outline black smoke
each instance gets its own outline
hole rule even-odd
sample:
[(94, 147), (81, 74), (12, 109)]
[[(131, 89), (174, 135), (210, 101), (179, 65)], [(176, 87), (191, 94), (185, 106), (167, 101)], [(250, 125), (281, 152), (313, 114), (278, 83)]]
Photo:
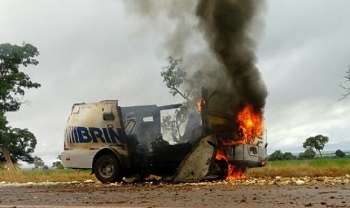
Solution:
[[(163, 33), (166, 31), (166, 39), (162, 46), (166, 54), (164, 57), (171, 55), (179, 58), (183, 58), (184, 66), (187, 71), (189, 76), (201, 74), (200, 83), (196, 86), (202, 86), (206, 88), (211, 92), (219, 92), (219, 94), (228, 94), (231, 99), (222, 99), (212, 103), (214, 108), (224, 112), (230, 112), (235, 114), (247, 105), (253, 105), (257, 111), (262, 112), (264, 108), (267, 95), (267, 90), (256, 65), (257, 59), (255, 55), (257, 44), (255, 37), (261, 33), (262, 17), (265, 1), (263, 0), (137, 0), (133, 1), (125, 1), (127, 8), (131, 11), (135, 12), (143, 17), (141, 21), (145, 21), (145, 30), (156, 31)], [(167, 22), (173, 27), (169, 30), (165, 30), (155, 22), (163, 21)], [(199, 80), (197, 76), (193, 80)], [(198, 89), (195, 91), (202, 91)]]
[[(212, 77), (212, 79), (218, 79), (214, 83), (222, 83), (218, 86), (214, 86), (214, 89), (229, 94), (237, 100), (237, 102), (232, 102), (235, 106), (228, 106), (236, 109), (246, 105), (253, 105), (255, 109), (260, 111), (264, 108), (267, 95), (267, 90), (263, 82), (259, 71), (256, 65), (256, 59), (255, 52), (257, 44), (253, 36), (254, 26), (258, 26), (257, 22), (260, 16), (265, 2), (261, 0), (199, 0), (196, 9), (196, 15), (199, 19), (199, 25), (205, 36), (211, 50), (219, 64), (219, 69), (223, 70), (228, 79), (224, 79), (220, 76), (216, 77)], [(219, 106), (225, 103), (218, 103)]]

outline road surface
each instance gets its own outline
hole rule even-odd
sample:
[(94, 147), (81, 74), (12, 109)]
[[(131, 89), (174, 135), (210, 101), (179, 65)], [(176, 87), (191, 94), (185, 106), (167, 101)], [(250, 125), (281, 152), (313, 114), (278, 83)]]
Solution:
[(69, 206), (76, 207), (99, 207), (103, 206), (110, 207), (246, 207), (346, 207), (350, 207), (350, 176), (349, 175), (335, 178), (325, 177), (311, 178), (307, 177), (301, 178), (282, 178), (282, 177), (259, 179), (251, 179), (239, 181), (218, 181), (194, 183), (182, 183), (178, 184), (158, 182), (157, 181), (151, 182), (132, 184), (123, 183), (109, 184), (105, 185), (98, 182), (88, 181), (83, 182), (51, 183), (27, 183), (19, 184), (0, 182), (0, 207), (65, 207)]

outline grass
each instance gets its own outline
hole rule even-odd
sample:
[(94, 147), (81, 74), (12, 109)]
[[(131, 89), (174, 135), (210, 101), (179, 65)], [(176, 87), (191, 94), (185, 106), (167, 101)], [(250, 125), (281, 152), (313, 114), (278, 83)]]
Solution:
[[(302, 177), (307, 176), (311, 177), (330, 176), (328, 177), (344, 176), (350, 173), (350, 158), (336, 159), (338, 158), (321, 158), (323, 159), (303, 160), (277, 161), (269, 161), (266, 167), (248, 169), (247, 174), (248, 177), (255, 177), (259, 178), (280, 176), (285, 177)], [(14, 172), (4, 170), (0, 170), (0, 181), (24, 183), (27, 182), (62, 182), (81, 181), (90, 180), (97, 181), (94, 175), (90, 175), (91, 171), (83, 171), (68, 169), (57, 169), (55, 170), (21, 170)]]
[(59, 182), (80, 181), (91, 180), (96, 181), (96, 179), (94, 175), (90, 175), (91, 171), (76, 170), (68, 169), (57, 169), (55, 170), (19, 170), (14, 172), (5, 170), (0, 170), (0, 181), (11, 182), (25, 183), (26, 182)]
[(320, 158), (322, 159), (304, 160), (277, 161), (269, 161), (266, 167), (258, 168), (253, 168), (248, 170), (247, 175), (250, 177), (273, 177), (277, 176), (290, 177), (298, 177), (307, 176), (311, 177), (328, 176), (332, 177), (341, 176), (345, 176), (346, 174), (350, 174), (350, 158)]

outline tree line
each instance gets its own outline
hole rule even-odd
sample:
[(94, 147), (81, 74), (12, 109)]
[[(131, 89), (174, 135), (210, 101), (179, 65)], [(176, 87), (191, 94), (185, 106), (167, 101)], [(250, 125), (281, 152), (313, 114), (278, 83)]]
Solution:
[[(329, 140), (329, 138), (325, 136), (321, 135), (317, 135), (312, 137), (307, 138), (305, 142), (303, 143), (303, 147), (305, 151), (300, 153), (299, 156), (294, 156), (291, 152), (287, 152), (283, 153), (281, 150), (277, 150), (271, 154), (268, 158), (268, 160), (272, 161), (279, 160), (284, 160), (305, 159), (313, 159), (317, 156), (316, 151), (318, 152), (320, 158), (321, 156), (322, 158), (322, 154), (321, 150), (323, 150), (325, 145)], [(341, 158), (346, 157), (346, 154), (341, 150), (339, 149), (334, 152), (335, 156)]]

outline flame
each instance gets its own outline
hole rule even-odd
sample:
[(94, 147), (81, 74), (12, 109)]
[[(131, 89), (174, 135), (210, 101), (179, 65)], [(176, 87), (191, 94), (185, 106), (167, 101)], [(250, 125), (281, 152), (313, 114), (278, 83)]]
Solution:
[(219, 149), (218, 148), (216, 155), (216, 159), (219, 160), (225, 160), (228, 166), (228, 168), (226, 180), (242, 180), (247, 178), (245, 174), (245, 171), (239, 168), (236, 168), (235, 166), (228, 162), (227, 156), (226, 156), (225, 152)]
[(254, 144), (256, 138), (262, 135), (263, 129), (264, 131), (264, 126), (262, 120), (262, 116), (261, 112), (255, 112), (253, 106), (249, 105), (245, 107), (238, 113), (238, 114), (236, 122), (238, 129), (239, 139), (237, 140), (229, 140), (219, 139), (221, 144), (224, 145), (250, 144)]
[[(238, 113), (236, 123), (238, 127), (238, 132), (239, 136), (238, 140), (228, 140), (223, 138), (219, 139), (219, 145), (223, 145), (223, 146), (227, 145), (248, 144), (252, 144), (256, 141), (254, 140), (261, 135), (264, 129), (263, 121), (261, 112), (258, 112), (254, 110), (253, 106), (247, 105)], [(226, 180), (235, 180), (246, 179), (247, 177), (245, 174), (245, 169), (240, 167), (235, 166), (228, 161), (227, 154), (222, 150), (218, 149), (216, 155), (216, 160), (222, 160), (226, 161), (228, 167)]]
[(225, 160), (227, 163), (227, 159), (226, 154), (222, 151), (223, 150), (217, 149), (216, 158), (218, 160)]
[(227, 164), (229, 165), (228, 172), (228, 176), (227, 174), (226, 180), (243, 180), (247, 179), (247, 177), (244, 170), (239, 168), (237, 168), (231, 164), (229, 163)]
[(241, 139), (240, 138), (241, 144), (250, 144), (254, 143), (255, 138), (261, 135), (264, 129), (264, 126), (262, 120), (262, 116), (261, 112), (256, 112), (251, 105), (244, 107), (238, 114), (237, 118), (237, 122)]
[(205, 100), (203, 99), (201, 99), (197, 101), (197, 104), (198, 112), (201, 112), (202, 111), (202, 107), (205, 103)]

